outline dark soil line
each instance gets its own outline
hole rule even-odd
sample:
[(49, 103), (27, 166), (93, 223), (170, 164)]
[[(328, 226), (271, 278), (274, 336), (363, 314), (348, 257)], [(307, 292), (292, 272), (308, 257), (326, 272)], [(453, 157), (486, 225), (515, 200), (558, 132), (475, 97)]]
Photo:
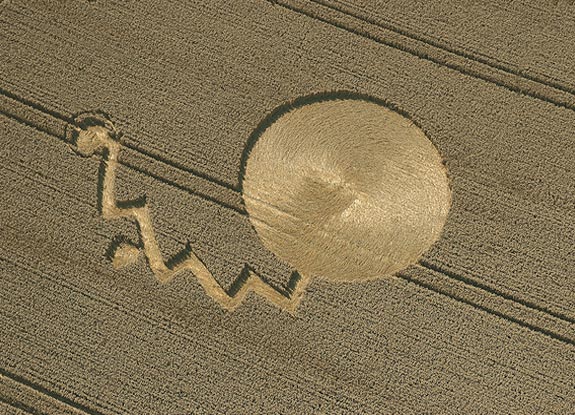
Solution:
[[(403, 45), (398, 42), (383, 39), (362, 29), (354, 28), (342, 23), (332, 21), (328, 18), (319, 15), (313, 12), (301, 9), (292, 5), (275, 0), (267, 0), (273, 4), (293, 12), (364, 38), (385, 46), (391, 47), (421, 59), (426, 60), (441, 66), (446, 67), (464, 75), (485, 81), (503, 88), (515, 93), (533, 98), (553, 105), (562, 108), (575, 111), (575, 104), (561, 101), (530, 90), (526, 88), (507, 84), (492, 76), (477, 71), (472, 71), (455, 64), (444, 61), (435, 57), (428, 53), (420, 51), (414, 48)], [(543, 84), (553, 89), (552, 85)], [(519, 78), (529, 81), (530, 80), (523, 77)], [(492, 68), (497, 70), (497, 68), (491, 66)], [(450, 52), (446, 49), (445, 52)], [(478, 63), (482, 62), (474, 61)]]
[(436, 272), (463, 283), (480, 289), (505, 299), (512, 301), (525, 307), (551, 316), (568, 323), (575, 324), (575, 319), (562, 313), (551, 310), (545, 306), (541, 306), (530, 301), (524, 300), (514, 295), (506, 293), (498, 289), (489, 286), (474, 279), (460, 275), (451, 271), (447, 270), (439, 265), (434, 264), (422, 258), (419, 262), (421, 266), (429, 270)]
[(544, 328), (539, 327), (498, 311), (475, 303), (462, 297), (454, 295), (437, 288), (430, 284), (425, 283), (412, 278), (411, 277), (397, 272), (396, 276), (408, 282), (412, 283), (425, 289), (450, 298), (455, 301), (468, 305), (476, 309), (503, 319), (507, 321), (528, 329), (534, 332), (545, 335), (558, 341), (575, 347), (575, 341), (571, 339)]
[[(152, 159), (157, 162), (168, 165), (173, 168), (180, 171), (191, 174), (214, 184), (239, 193), (238, 187), (214, 177), (194, 169), (184, 166), (180, 163), (168, 159), (153, 152), (151, 152), (132, 142), (128, 142), (124, 140), (120, 143), (126, 147), (139, 153), (143, 156)], [(0, 87), (0, 94), (27, 106), (33, 109), (41, 112), (65, 123), (71, 127), (76, 126), (73, 117), (69, 117), (58, 112), (50, 109), (36, 102), (22, 97), (8, 91)], [(62, 137), (55, 135), (40, 126), (34, 125), (30, 123), (22, 118), (8, 112), (4, 110), (0, 109), (0, 113), (17, 120), (31, 127), (55, 137), (62, 139)], [(65, 137), (63, 141), (68, 141)]]
[(152, 152), (141, 147), (137, 144), (123, 140), (121, 142), (122, 145), (135, 151), (149, 158), (151, 158), (160, 163), (168, 165), (176, 169), (193, 175), (235, 192), (239, 192), (238, 188), (234, 185), (221, 180), (208, 174), (204, 173), (192, 168), (185, 166), (178, 162), (170, 160), (159, 154)]
[(56, 392), (50, 390), (40, 385), (38, 385), (18, 375), (14, 374), (3, 368), (0, 368), (0, 375), (7, 377), (13, 381), (28, 387), (32, 389), (40, 394), (58, 401), (86, 414), (91, 415), (105, 415), (105, 414), (96, 410), (74, 401)]
[[(145, 169), (125, 161), (120, 161), (120, 164), (139, 173), (146, 175), (165, 184), (183, 191), (189, 194), (200, 197), (206, 200), (231, 210), (243, 216), (247, 216), (247, 212), (244, 209), (219, 200), (211, 196), (195, 190), (150, 172)], [(36, 125), (20, 117), (0, 109), (0, 114), (12, 119), (19, 123), (67, 143), (70, 143), (66, 138), (56, 134), (49, 130), (38, 125)]]
[(462, 58), (480, 63), (490, 67), (517, 77), (543, 85), (575, 96), (575, 90), (571, 89), (560, 83), (551, 81), (546, 81), (536, 76), (520, 72), (502, 64), (496, 63), (489, 59), (484, 58), (449, 46), (421, 35), (407, 31), (388, 22), (384, 22), (367, 16), (362, 16), (360, 13), (351, 11), (326, 0), (309, 0), (312, 2), (320, 5), (324, 7), (362, 21), (371, 25), (379, 27), (420, 42), (432, 47), (448, 52)]

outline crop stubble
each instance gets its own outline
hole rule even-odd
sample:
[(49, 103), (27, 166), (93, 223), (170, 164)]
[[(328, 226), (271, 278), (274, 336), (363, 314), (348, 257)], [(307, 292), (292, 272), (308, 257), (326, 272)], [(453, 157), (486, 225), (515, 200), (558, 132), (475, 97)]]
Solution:
[[(0, 11), (1, 61), (1, 124), (2, 241), (0, 251), (2, 333), (2, 404), (16, 412), (28, 409), (76, 413), (422, 413), (571, 413), (574, 406), (575, 336), (573, 196), (575, 192), (572, 94), (548, 83), (500, 73), (461, 55), (452, 67), (437, 61), (441, 50), (425, 50), (432, 60), (377, 41), (381, 30), (317, 3), (253, 1), (232, 3), (198, 2), (194, 4), (101, 2), (70, 4), (10, 1)], [(253, 295), (231, 315), (209, 299), (192, 276), (183, 275), (160, 287), (143, 260), (130, 269), (114, 271), (105, 253), (113, 237), (123, 235), (136, 243), (139, 234), (130, 221), (104, 221), (98, 212), (97, 185), (99, 158), (81, 159), (70, 150), (67, 132), (75, 115), (86, 110), (104, 110), (124, 133), (118, 198), (148, 197), (159, 243), (166, 258), (190, 243), (222, 285), (229, 286), (247, 262), (278, 287), (286, 284), (292, 271), (261, 247), (242, 207), (237, 185), (242, 152), (250, 133), (275, 107), (300, 96), (333, 90), (351, 90), (387, 99), (415, 118), (447, 161), (455, 198), (443, 237), (421, 262), (393, 279), (345, 285), (312, 282), (295, 318)], [(557, 80), (568, 88), (569, 78)]]

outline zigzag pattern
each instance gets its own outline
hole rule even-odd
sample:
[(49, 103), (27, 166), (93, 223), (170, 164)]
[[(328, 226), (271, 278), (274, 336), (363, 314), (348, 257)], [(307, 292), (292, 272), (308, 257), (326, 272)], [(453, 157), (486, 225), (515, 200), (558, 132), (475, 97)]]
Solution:
[(101, 206), (102, 215), (104, 219), (112, 219), (127, 218), (135, 220), (138, 225), (144, 253), (151, 269), (159, 282), (166, 283), (170, 281), (179, 273), (185, 270), (190, 270), (198, 280), (207, 294), (224, 308), (228, 310), (234, 310), (245, 298), (250, 291), (255, 292), (277, 306), (293, 313), (299, 304), (310, 278), (294, 273), (288, 286), (292, 287), (289, 293), (282, 293), (267, 283), (258, 275), (246, 266), (229, 291), (225, 290), (217, 281), (200, 259), (190, 250), (184, 258), (176, 264), (171, 266), (164, 261), (155, 234), (148, 206), (144, 202), (141, 206), (124, 202), (121, 204), (129, 207), (120, 207), (116, 201), (115, 194), (116, 173), (118, 166), (118, 157), (121, 146), (119, 142), (114, 139), (115, 133), (105, 126), (92, 125), (83, 129), (77, 128), (76, 148), (77, 152), (84, 156), (89, 156), (97, 152), (103, 152), (103, 170)]

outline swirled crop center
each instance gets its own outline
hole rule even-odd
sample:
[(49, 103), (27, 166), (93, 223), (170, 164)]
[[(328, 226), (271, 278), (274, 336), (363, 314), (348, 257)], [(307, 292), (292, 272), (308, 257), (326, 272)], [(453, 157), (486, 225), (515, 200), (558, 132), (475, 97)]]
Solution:
[(265, 246), (303, 274), (335, 281), (354, 281), (380, 278), (398, 271), (413, 263), (439, 238), (450, 208), (451, 196), (447, 174), (439, 153), (420, 128), (408, 119), (383, 105), (362, 99), (340, 99), (312, 103), (292, 109), (277, 118), (260, 136), (249, 154), (242, 185), (244, 201), (252, 223)]

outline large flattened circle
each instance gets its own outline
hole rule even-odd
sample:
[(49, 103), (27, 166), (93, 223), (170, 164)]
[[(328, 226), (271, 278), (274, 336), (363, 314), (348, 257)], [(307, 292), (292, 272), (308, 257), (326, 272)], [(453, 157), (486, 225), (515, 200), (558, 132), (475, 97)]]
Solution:
[(380, 278), (397, 272), (415, 262), (439, 238), (447, 217), (451, 202), (451, 194), (446, 170), (438, 151), (420, 128), (407, 118), (382, 104), (363, 99), (336, 99), (310, 103), (290, 109), (275, 119), (259, 136), (249, 154), (242, 183), (244, 202), (253, 226), (265, 246), (304, 275), (339, 281), (356, 281)]

